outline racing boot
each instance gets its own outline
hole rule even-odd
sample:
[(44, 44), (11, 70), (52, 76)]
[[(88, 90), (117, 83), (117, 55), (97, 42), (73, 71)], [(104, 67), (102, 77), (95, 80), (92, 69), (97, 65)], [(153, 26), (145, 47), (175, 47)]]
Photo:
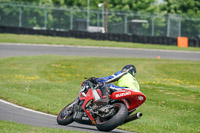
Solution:
[(95, 102), (97, 106), (103, 105), (104, 106), (108, 104), (109, 100), (110, 99), (106, 96), (102, 96), (104, 97), (95, 101)]
[(95, 101), (96, 105), (99, 105), (97, 106), (102, 105), (104, 106), (108, 104), (109, 100), (109, 96), (108, 87), (104, 86), (106, 87), (102, 88), (101, 93), (102, 91), (102, 98)]

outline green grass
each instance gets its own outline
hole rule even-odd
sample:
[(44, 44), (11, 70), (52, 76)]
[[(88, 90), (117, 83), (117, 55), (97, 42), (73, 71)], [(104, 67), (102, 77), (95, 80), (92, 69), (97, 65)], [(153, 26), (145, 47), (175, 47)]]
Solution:
[(161, 45), (149, 44), (135, 43), (125, 42), (107, 41), (103, 41), (87, 39), (68, 38), (60, 37), (45, 36), (37, 35), (28, 35), (10, 34), (0, 34), (0, 42), (13, 43), (21, 43), (40, 44), (51, 44), (64, 45), (83, 46), (98, 46), (111, 47), (115, 47), (132, 48), (136, 48), (155, 49), (160, 49), (171, 50), (175, 50), (194, 51), (200, 51), (200, 48), (198, 47), (194, 47), (182, 48), (175, 46)]
[(200, 103), (200, 61), (191, 61), (155, 59), (122, 58), (75, 57), (71, 56), (53, 56), (47, 55), (45, 56), (36, 56), (18, 57), (4, 58), (0, 59), (0, 98), (4, 99), (22, 106), (57, 115), (64, 106), (76, 98), (80, 89), (80, 85), (84, 78), (93, 76), (97, 77), (108, 76), (121, 69), (125, 64), (134, 64), (137, 68), (137, 79), (140, 84), (141, 90), (146, 96), (147, 98), (146, 102), (137, 110), (144, 114), (141, 119), (128, 123), (119, 127), (122, 129), (144, 133), (167, 133), (171, 132), (176, 133), (193, 133), (200, 132), (200, 121), (199, 117), (200, 109), (199, 103)]
[(0, 120), (0, 132), (3, 133), (75, 133), (73, 132), (80, 133), (87, 133), (85, 132), (77, 131), (69, 130), (59, 129), (51, 128), (37, 127), (21, 124), (15, 122), (7, 121)]

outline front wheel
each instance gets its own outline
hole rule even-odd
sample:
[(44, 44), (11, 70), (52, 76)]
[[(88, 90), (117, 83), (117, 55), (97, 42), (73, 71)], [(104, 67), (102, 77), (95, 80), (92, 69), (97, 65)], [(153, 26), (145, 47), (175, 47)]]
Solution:
[(75, 102), (73, 102), (71, 103), (64, 108), (62, 110), (57, 117), (57, 123), (60, 125), (67, 125), (73, 122), (74, 121), (73, 118), (73, 106)]
[(128, 110), (126, 106), (122, 103), (115, 103), (113, 104), (114, 108), (114, 113), (112, 117), (113, 118), (107, 119), (102, 119), (102, 118), (98, 116), (96, 120), (96, 126), (98, 130), (103, 131), (110, 131), (114, 129), (118, 126), (122, 124), (123, 124), (123, 123), (126, 118), (128, 114)]

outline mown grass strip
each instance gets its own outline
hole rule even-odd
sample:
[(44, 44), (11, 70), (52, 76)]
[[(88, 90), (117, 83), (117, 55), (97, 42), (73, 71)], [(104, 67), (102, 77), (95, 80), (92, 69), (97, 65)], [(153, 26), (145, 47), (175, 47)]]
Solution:
[(23, 124), (21, 124), (14, 122), (10, 121), (6, 121), (0, 120), (0, 132), (3, 133), (56, 133), (54, 132), (59, 133), (86, 133), (88, 132), (77, 131), (71, 130), (50, 128), (40, 127), (31, 126)]
[(67, 37), (68, 38), (62, 37), (43, 36), (39, 35), (30, 35), (12, 34), (0, 34), (0, 42), (3, 43), (21, 43), (40, 44), (51, 44), (64, 45), (83, 46), (95, 46), (114, 47), (133, 48), (158, 49), (173, 50), (196, 51), (200, 51), (200, 48), (196, 47), (181, 48), (176, 46), (163, 45), (149, 44), (136, 43), (124, 42), (109, 41), (105, 40), (106, 41), (100, 40), (84, 39), (71, 38)]

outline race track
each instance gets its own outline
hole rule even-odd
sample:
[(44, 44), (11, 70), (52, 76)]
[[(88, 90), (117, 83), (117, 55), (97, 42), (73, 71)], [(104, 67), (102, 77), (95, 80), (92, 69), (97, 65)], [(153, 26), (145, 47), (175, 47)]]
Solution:
[(191, 60), (200, 60), (200, 52), (180, 51), (160, 50), (146, 49), (126, 48), (120, 48), (100, 47), (86, 47), (78, 46), (80, 47), (75, 46), (55, 45), (37, 45), (17, 44), (6, 44), (0, 43), (0, 57), (24, 56), (31, 55), (62, 55), (79, 56), (83, 56), (104, 57), (126, 57), (147, 58), (157, 58), (158, 55), (162, 59), (170, 59)]
[[(36, 126), (41, 127), (57, 128), (62, 129), (76, 130), (88, 132), (99, 133), (103, 133), (99, 131), (98, 131), (96, 127), (95, 126), (91, 126), (78, 124), (74, 122), (73, 123), (66, 126), (62, 126), (57, 124), (56, 120), (56, 116), (36, 111), (31, 110), (14, 104), (8, 102), (1, 99), (0, 100), (0, 119), (3, 120), (7, 120), (16, 122), (28, 125)], [(112, 133), (129, 133), (131, 132), (116, 129), (112, 131), (110, 132)]]
[[(104, 57), (125, 57), (148, 58), (157, 58), (158, 55), (162, 59), (172, 59), (189, 60), (193, 60), (200, 61), (200, 52), (180, 51), (158, 50), (139, 49), (131, 48), (126, 48), (92, 47), (81, 47), (58, 45), (41, 45), (19, 44), (10, 44), (0, 43), (0, 58), (10, 57), (15, 56), (19, 56), (42, 55), (60, 55), (81, 56)], [(93, 126), (82, 125), (75, 123), (73, 123), (67, 126), (61, 126), (57, 124), (56, 120), (56, 116), (46, 114), (34, 111), (12, 104), (0, 99), (0, 120), (8, 120), (30, 125), (35, 126), (66, 129), (85, 131), (88, 132), (100, 132)], [(126, 131), (116, 129), (111, 132), (115, 133), (126, 133)]]

